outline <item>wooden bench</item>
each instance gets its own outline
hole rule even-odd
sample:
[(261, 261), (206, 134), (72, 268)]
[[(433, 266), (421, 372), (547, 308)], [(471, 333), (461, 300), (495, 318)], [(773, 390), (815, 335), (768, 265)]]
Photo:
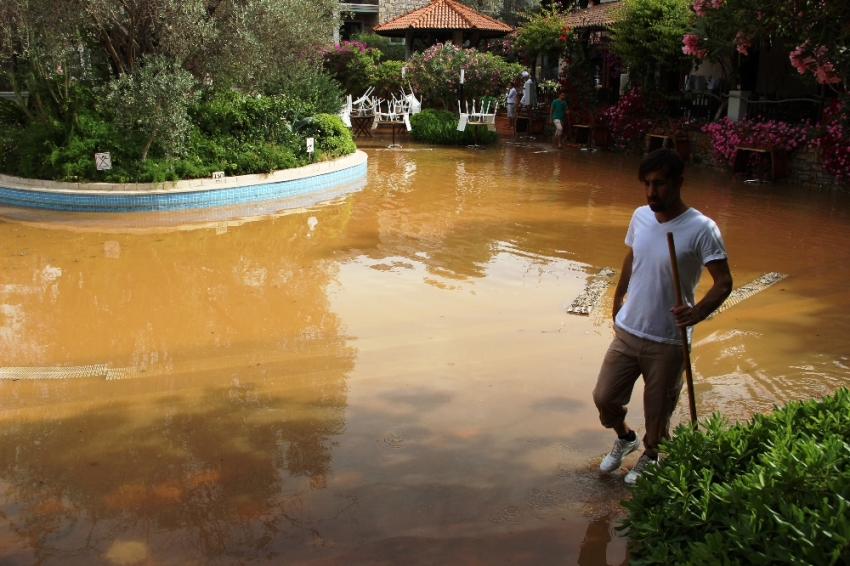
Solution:
[(576, 144), (582, 145), (586, 145), (586, 150), (593, 151), (600, 147), (608, 147), (610, 143), (610, 134), (603, 115), (598, 115), (586, 114), (577, 120), (578, 123), (572, 124), (570, 128), (571, 136)]
[(673, 149), (681, 156), (683, 160), (688, 161), (690, 154), (690, 146), (689, 139), (686, 132), (665, 132), (663, 133), (649, 133), (646, 137), (646, 149), (648, 153), (658, 149), (668, 148)]
[[(732, 169), (733, 173), (747, 173), (751, 156), (755, 155), (758, 156), (758, 168), (759, 176), (757, 182), (761, 183), (765, 182), (763, 178), (765, 167), (765, 160), (769, 165), (770, 177), (771, 181), (775, 180), (788, 178), (789, 174), (787, 159), (787, 154), (783, 148), (748, 146), (737, 146), (735, 158)], [(756, 182), (755, 178), (750, 182)]]

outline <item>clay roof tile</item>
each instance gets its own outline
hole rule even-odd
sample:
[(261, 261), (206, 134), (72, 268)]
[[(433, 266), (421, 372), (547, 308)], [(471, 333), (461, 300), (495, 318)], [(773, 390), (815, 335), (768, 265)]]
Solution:
[(487, 16), (453, 0), (432, 0), (429, 4), (382, 23), (374, 28), (375, 32), (410, 29), (449, 30), (467, 30), (494, 31), (507, 33), (513, 31), (511, 27), (504, 23)]
[(609, 2), (590, 7), (574, 12), (565, 18), (565, 25), (573, 29), (592, 28), (600, 29), (607, 28), (615, 21), (614, 18), (613, 8), (619, 4), (619, 2)]

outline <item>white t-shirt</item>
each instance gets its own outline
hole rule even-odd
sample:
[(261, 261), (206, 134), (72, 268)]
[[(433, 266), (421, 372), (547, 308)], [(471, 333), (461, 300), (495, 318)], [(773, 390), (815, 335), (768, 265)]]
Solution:
[(517, 96), (517, 92), (515, 88), (511, 87), (507, 95), (507, 101), (506, 99), (507, 104), (515, 104), (516, 102)]
[(617, 315), (615, 322), (618, 326), (634, 335), (658, 342), (681, 345), (681, 335), (670, 310), (676, 303), (669, 252), (666, 236), (667, 232), (673, 232), (683, 300), (688, 305), (694, 306), (694, 292), (706, 263), (727, 258), (721, 235), (714, 221), (692, 208), (666, 223), (659, 223), (649, 206), (643, 206), (634, 211), (627, 233), (625, 244), (632, 248), (634, 255), (626, 302)]

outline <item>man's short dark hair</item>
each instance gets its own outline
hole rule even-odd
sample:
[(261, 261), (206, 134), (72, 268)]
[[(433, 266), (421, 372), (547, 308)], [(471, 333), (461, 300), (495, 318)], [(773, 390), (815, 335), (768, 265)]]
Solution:
[(671, 178), (676, 179), (682, 175), (686, 164), (677, 151), (669, 149), (658, 149), (648, 154), (640, 163), (638, 176), (639, 180), (643, 181), (649, 173), (666, 169), (666, 174)]

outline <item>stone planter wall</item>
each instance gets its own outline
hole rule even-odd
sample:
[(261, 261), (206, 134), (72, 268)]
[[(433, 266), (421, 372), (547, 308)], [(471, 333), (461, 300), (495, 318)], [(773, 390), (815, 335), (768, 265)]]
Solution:
[[(846, 181), (842, 182), (838, 180), (832, 175), (823, 171), (820, 162), (818, 151), (810, 148), (797, 149), (789, 155), (789, 177), (788, 182), (808, 188), (813, 188), (821, 190), (846, 190), (850, 189)], [(691, 144), (691, 160), (693, 164), (728, 171), (729, 167), (724, 162), (720, 162), (712, 155), (710, 138), (707, 134), (696, 131), (690, 131), (689, 136)]]
[(109, 183), (67, 183), (0, 175), (0, 205), (54, 210), (96, 212), (126, 212), (171, 210), (226, 206), (326, 192), (336, 187), (356, 182), (366, 177), (367, 155), (360, 150), (352, 154), (332, 160), (266, 174), (237, 176), (218, 179), (196, 179), (162, 183), (113, 184)]

